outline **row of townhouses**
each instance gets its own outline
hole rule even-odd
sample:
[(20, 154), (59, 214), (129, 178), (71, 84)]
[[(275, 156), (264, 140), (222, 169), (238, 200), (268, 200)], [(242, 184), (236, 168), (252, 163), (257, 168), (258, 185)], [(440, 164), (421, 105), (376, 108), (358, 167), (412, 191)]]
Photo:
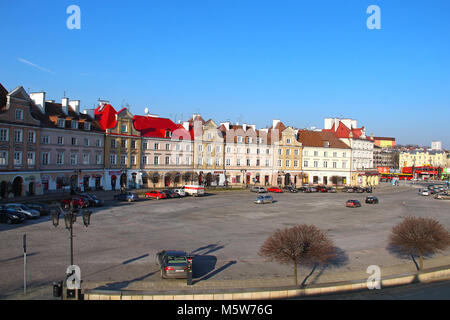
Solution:
[(217, 123), (211, 119), (205, 121), (199, 114), (195, 114), (187, 121), (177, 123), (153, 114), (133, 115), (127, 107), (117, 111), (106, 101), (100, 101), (97, 108), (80, 111), (80, 101), (64, 98), (59, 102), (47, 100), (45, 92), (27, 93), (21, 86), (9, 92), (0, 83), (0, 197), (5, 198), (72, 189), (89, 190), (101, 189), (116, 190), (122, 187), (131, 188), (171, 187), (192, 184), (239, 186), (260, 185), (291, 185), (300, 186), (306, 184), (341, 185), (377, 185), (378, 175), (373, 163), (374, 140), (366, 136), (365, 127), (358, 128), (355, 120), (326, 118), (324, 122), (324, 129), (307, 130), (286, 126), (281, 120), (273, 120), (270, 128), (257, 129), (255, 125), (225, 122)]

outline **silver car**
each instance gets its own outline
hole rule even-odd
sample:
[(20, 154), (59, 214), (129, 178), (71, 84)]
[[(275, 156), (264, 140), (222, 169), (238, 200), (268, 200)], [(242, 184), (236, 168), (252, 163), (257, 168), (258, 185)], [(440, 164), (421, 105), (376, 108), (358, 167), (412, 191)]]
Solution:
[(28, 219), (35, 219), (40, 217), (40, 212), (36, 210), (28, 208), (26, 205), (22, 204), (16, 204), (12, 203), (14, 204), (6, 204), (5, 207), (7, 208), (11, 208), (17, 211), (23, 213), (27, 220)]
[(262, 196), (258, 196), (254, 202), (254, 203), (258, 204), (271, 203), (273, 202), (273, 197), (269, 195), (260, 195)]
[(254, 192), (261, 193), (265, 193), (267, 192), (265, 188), (261, 186), (255, 186), (251, 188), (251, 191)]

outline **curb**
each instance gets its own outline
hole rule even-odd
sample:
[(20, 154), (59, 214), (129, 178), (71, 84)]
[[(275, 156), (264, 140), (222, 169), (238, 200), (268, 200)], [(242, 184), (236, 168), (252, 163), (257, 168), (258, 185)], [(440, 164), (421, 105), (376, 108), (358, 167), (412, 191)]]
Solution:
[[(207, 289), (197, 292), (193, 292), (193, 290), (151, 291), (129, 291), (125, 290), (117, 291), (96, 290), (94, 289), (84, 291), (84, 300), (250, 300), (283, 299), (339, 293), (355, 291), (369, 290), (367, 286), (367, 279), (350, 281), (338, 282), (316, 285), (306, 288), (301, 288), (293, 286), (287, 287), (236, 289), (223, 289), (217, 290), (211, 289)], [(398, 286), (416, 283), (425, 283), (450, 279), (450, 265), (425, 270), (421, 272), (408, 273), (387, 277), (381, 280), (381, 288), (386, 287)]]

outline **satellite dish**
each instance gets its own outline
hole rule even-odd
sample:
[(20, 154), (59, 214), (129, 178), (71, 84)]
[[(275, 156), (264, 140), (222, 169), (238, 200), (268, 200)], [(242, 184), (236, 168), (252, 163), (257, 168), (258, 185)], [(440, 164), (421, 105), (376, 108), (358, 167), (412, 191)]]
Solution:
[(145, 114), (148, 114), (149, 113), (149, 109), (147, 108), (144, 109)]

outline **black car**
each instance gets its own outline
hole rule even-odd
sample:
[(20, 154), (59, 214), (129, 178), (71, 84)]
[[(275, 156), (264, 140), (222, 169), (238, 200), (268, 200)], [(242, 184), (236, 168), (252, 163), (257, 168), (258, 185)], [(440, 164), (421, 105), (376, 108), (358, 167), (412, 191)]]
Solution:
[(89, 203), (89, 206), (95, 206), (93, 207), (103, 206), (104, 202), (103, 200), (99, 199), (96, 195), (92, 194), (81, 194), (79, 195), (87, 199)]
[(291, 186), (288, 186), (284, 189), (287, 191), (293, 193), (297, 193), (298, 191), (297, 189)]
[(309, 188), (310, 187), (301, 187), (297, 190), (304, 193), (309, 193), (311, 192)]
[(366, 187), (365, 190), (366, 193), (372, 193), (373, 191), (372, 187)]
[(156, 257), (157, 261), (160, 266), (160, 274), (163, 279), (170, 278), (187, 278), (188, 266), (192, 264), (192, 257), (188, 256), (185, 251), (165, 250), (157, 253)]
[(344, 187), (342, 190), (342, 192), (350, 193), (354, 193), (355, 192), (354, 188), (350, 187)]
[(167, 190), (163, 190), (161, 191), (167, 195), (167, 198), (179, 198), (180, 196), (177, 192), (176, 194), (173, 190), (165, 189)]
[(0, 209), (0, 222), (9, 224), (18, 223), (22, 223), (25, 219), (25, 215), (20, 212), (13, 209), (10, 209), (3, 207), (1, 208)]
[(354, 192), (359, 193), (364, 193), (365, 189), (361, 187), (354, 187), (353, 190), (354, 188)]
[(370, 196), (366, 197), (365, 203), (370, 204), (378, 204), (379, 202), (378, 198), (374, 196)]
[(27, 204), (25, 205), (31, 209), (38, 210), (41, 216), (50, 214), (50, 208), (47, 204), (39, 203), (26, 203)]

